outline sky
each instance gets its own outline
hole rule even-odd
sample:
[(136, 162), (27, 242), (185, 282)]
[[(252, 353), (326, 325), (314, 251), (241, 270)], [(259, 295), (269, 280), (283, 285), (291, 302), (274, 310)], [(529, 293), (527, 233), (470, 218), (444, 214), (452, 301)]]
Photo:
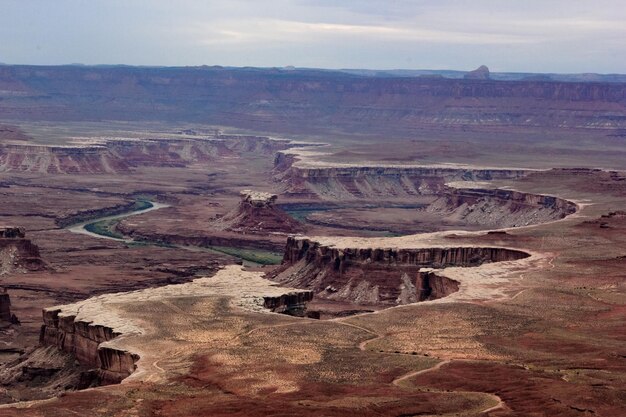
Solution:
[(626, 73), (626, 0), (251, 0), (0, 0), (0, 62), (11, 64), (32, 64), (51, 65), (75, 63), (181, 66), (212, 65), (235, 66), (394, 69), (445, 69), (470, 70), (484, 64), (494, 71), (579, 73), (583, 72)]

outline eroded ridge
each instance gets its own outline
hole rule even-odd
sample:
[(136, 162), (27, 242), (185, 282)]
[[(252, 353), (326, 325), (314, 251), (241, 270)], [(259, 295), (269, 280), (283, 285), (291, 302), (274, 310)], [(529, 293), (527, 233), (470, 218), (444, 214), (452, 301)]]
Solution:
[(302, 315), (306, 309), (306, 303), (312, 299), (313, 295), (312, 291), (281, 287), (261, 277), (262, 273), (245, 271), (240, 266), (232, 265), (226, 267), (210, 278), (200, 278), (185, 284), (173, 285), (130, 292), (103, 295), (72, 304), (47, 308), (43, 310), (44, 325), (42, 327), (40, 341), (43, 346), (55, 346), (61, 350), (74, 355), (82, 366), (94, 367), (101, 384), (118, 383), (135, 371), (140, 364), (140, 357), (153, 355), (141, 345), (140, 337), (148, 334), (153, 330), (144, 327), (138, 319), (123, 312), (120, 306), (138, 305), (149, 302), (167, 302), (167, 300), (183, 297), (194, 297), (198, 298), (216, 296), (229, 297), (233, 306), (249, 311), (258, 312), (274, 312), (298, 315)]
[(312, 290), (320, 297), (363, 304), (374, 304), (391, 305), (406, 304), (449, 295), (459, 289), (458, 282), (439, 274), (419, 272), (425, 268), (474, 267), (487, 263), (521, 260), (530, 257), (529, 253), (519, 250), (501, 247), (484, 247), (476, 246), (454, 247), (388, 248), (354, 247), (338, 247), (331, 244), (325, 244), (303, 237), (290, 237), (287, 243), (282, 266), (273, 275), (274, 279), (283, 284)]
[(446, 183), (452, 181), (487, 181), (497, 179), (519, 179), (535, 171), (531, 170), (447, 165), (383, 165), (377, 164), (373, 166), (324, 162), (316, 160), (317, 155), (307, 149), (296, 148), (288, 152), (278, 152), (274, 162), (275, 168), (275, 176), (287, 185), (286, 195), (301, 198), (320, 198), (324, 200), (343, 199), (359, 200), (382, 196), (398, 198), (428, 195), (439, 195), (447, 190)]

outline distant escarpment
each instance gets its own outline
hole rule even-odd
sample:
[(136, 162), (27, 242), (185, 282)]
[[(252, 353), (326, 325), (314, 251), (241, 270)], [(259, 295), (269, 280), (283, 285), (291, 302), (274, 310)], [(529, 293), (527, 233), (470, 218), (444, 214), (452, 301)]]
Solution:
[(198, 163), (204, 163), (224, 157), (234, 157), (247, 153), (253, 153), (261, 155), (271, 155), (278, 150), (284, 149), (289, 146), (286, 141), (279, 141), (264, 137), (224, 135), (219, 134), (214, 137), (207, 137), (164, 139), (140, 139), (108, 140), (103, 143), (71, 146), (49, 146), (20, 143), (0, 144), (0, 172), (31, 172), (53, 174), (88, 174), (125, 173), (142, 166), (175, 167), (184, 167)]
[(46, 268), (46, 263), (40, 258), (39, 248), (28, 239), (26, 237), (24, 229), (19, 227), (0, 227), (0, 276), (20, 271), (36, 271)]
[(296, 156), (279, 152), (275, 158), (275, 178), (285, 184), (284, 195), (289, 198), (335, 200), (353, 200), (377, 198), (398, 199), (428, 195), (440, 195), (447, 190), (446, 183), (452, 181), (483, 181), (499, 179), (520, 179), (532, 171), (516, 169), (484, 169), (444, 167), (394, 166), (382, 166), (318, 167), (298, 166)]
[(443, 195), (427, 207), (427, 211), (440, 213), (450, 222), (460, 222), (466, 224), (480, 225), (484, 227), (514, 227), (538, 224), (561, 219), (576, 212), (577, 208), (575, 203), (558, 197), (501, 189), (488, 189), (454, 188), (450, 187)]
[(430, 127), (489, 127), (604, 128), (613, 129), (626, 127), (626, 84), (602, 82), (563, 82), (547, 80), (523, 80), (509, 81), (488, 79), (488, 71), (485, 67), (468, 74), (468, 79), (452, 79), (440, 77), (370, 77), (333, 71), (211, 67), (157, 68), (119, 66), (101, 67), (77, 66), (0, 66), (0, 114), (10, 119), (85, 120), (180, 120), (241, 127), (284, 133), (297, 132), (334, 132), (338, 130), (362, 133), (406, 134)]
[(442, 247), (407, 249), (377, 248), (339, 248), (324, 245), (306, 238), (290, 237), (287, 242), (282, 267), (272, 273), (272, 278), (282, 284), (314, 291), (317, 297), (363, 304), (397, 305), (437, 298), (450, 294), (458, 289), (458, 283), (448, 278), (419, 271), (425, 268), (443, 268), (452, 266), (469, 267), (479, 266), (484, 263), (523, 259), (530, 255), (525, 252), (512, 249), (496, 247)]
[[(378, 203), (419, 203), (430, 221), (439, 222), (448, 226), (455, 225), (472, 229), (523, 226), (561, 219), (578, 210), (575, 203), (558, 197), (504, 189), (492, 188), (485, 182), (495, 180), (517, 180), (537, 172), (532, 170), (492, 168), (478, 168), (390, 166), (311, 167), (304, 163), (299, 164), (296, 156), (280, 151), (276, 156), (274, 175), (284, 186), (283, 196), (292, 201), (304, 202), (315, 200), (340, 204), (351, 201), (363, 201), (370, 205)], [(485, 188), (477, 188), (482, 181)], [(433, 213), (438, 219), (432, 218)]]

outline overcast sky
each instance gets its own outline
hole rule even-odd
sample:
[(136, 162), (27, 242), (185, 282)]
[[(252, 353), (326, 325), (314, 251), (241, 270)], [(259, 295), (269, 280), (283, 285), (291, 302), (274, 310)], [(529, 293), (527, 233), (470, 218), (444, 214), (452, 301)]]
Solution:
[(626, 0), (270, 0), (0, 0), (0, 62), (15, 64), (60, 64), (75, 63), (96, 64), (175, 65), (287, 66), (331, 68), (412, 69), (452, 69), (469, 70), (486, 63), (492, 71), (626, 73)]

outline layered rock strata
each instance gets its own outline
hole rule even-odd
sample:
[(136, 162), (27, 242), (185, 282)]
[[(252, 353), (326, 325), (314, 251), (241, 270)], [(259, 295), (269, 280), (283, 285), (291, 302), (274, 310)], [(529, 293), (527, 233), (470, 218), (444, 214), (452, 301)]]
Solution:
[(1, 112), (6, 119), (87, 120), (181, 120), (278, 132), (344, 132), (393, 134), (414, 132), (426, 128), (479, 126), (484, 127), (506, 126), (560, 128), (617, 129), (626, 127), (624, 99), (626, 92), (625, 83), (591, 82), (558, 82), (547, 80), (507, 81), (480, 79), (459, 79), (411, 77), (368, 77), (330, 71), (207, 67), (168, 68), (63, 66), (0, 66)]
[(379, 304), (390, 305), (405, 304), (445, 296), (458, 289), (458, 285), (441, 277), (420, 273), (421, 268), (469, 267), (478, 266), (485, 263), (517, 260), (527, 258), (529, 254), (519, 250), (497, 247), (428, 247), (412, 249), (372, 248), (339, 248), (318, 243), (307, 238), (290, 237), (287, 242), (282, 267), (273, 274), (273, 278), (282, 284), (309, 289), (324, 298), (364, 304)]
[(498, 179), (519, 179), (533, 171), (525, 170), (490, 168), (483, 169), (428, 166), (338, 166), (315, 167), (301, 162), (292, 155), (279, 152), (275, 159), (275, 178), (286, 184), (285, 195), (291, 198), (334, 200), (354, 200), (378, 198), (395, 199), (404, 199), (419, 196), (433, 196), (440, 195), (448, 190), (446, 183), (452, 181), (486, 181)]
[(292, 218), (274, 204), (279, 196), (270, 193), (248, 190), (244, 190), (240, 192), (241, 200), (237, 207), (216, 220), (211, 225), (217, 230), (223, 230), (247, 234), (284, 233), (294, 233), (300, 231), (302, 228), (301, 224)]
[(281, 287), (261, 277), (261, 272), (245, 272), (238, 266), (228, 266), (210, 278), (199, 278), (189, 283), (159, 287), (123, 293), (108, 294), (95, 297), (77, 303), (47, 308), (43, 310), (43, 324), (40, 335), (40, 343), (44, 346), (55, 346), (62, 351), (73, 354), (81, 365), (93, 368), (101, 384), (118, 383), (136, 370), (143, 351), (137, 338), (146, 332), (140, 321), (135, 319), (124, 310), (124, 306), (134, 306), (149, 302), (167, 304), (170, 299), (179, 298), (226, 297), (230, 299), (233, 306), (255, 312), (273, 312), (297, 315), (304, 314), (307, 302), (313, 298), (312, 291)]
[(22, 270), (34, 271), (46, 268), (45, 262), (41, 259), (39, 249), (36, 245), (26, 238), (25, 230), (20, 227), (0, 227), (0, 275), (7, 274)]
[(10, 308), (11, 304), (9, 295), (4, 288), (0, 288), (0, 321), (6, 322), (10, 322), (14, 321), (11, 312)]
[(74, 355), (81, 365), (92, 367), (96, 369), (96, 373), (101, 385), (106, 385), (120, 382), (135, 370), (139, 356), (130, 352), (100, 345), (122, 334), (114, 329), (103, 325), (93, 324), (87, 321), (76, 320), (76, 315), (70, 314), (65, 314), (62, 308), (44, 309), (43, 316), (44, 323), (40, 335), (40, 344), (44, 346), (54, 346), (63, 351)]
[(419, 270), (416, 282), (418, 293), (417, 297), (418, 301), (422, 301), (438, 299), (445, 297), (459, 290), (460, 282), (432, 271), (424, 270)]
[(542, 223), (549, 221), (561, 219), (577, 211), (576, 203), (558, 197), (501, 189), (462, 188), (448, 187), (444, 194), (427, 207), (427, 211), (441, 213), (449, 219), (466, 223), (492, 227), (511, 227)]
[(197, 163), (204, 163), (225, 157), (235, 157), (240, 154), (252, 152), (264, 155), (270, 155), (277, 150), (284, 149), (289, 146), (287, 141), (275, 140), (267, 137), (241, 136), (229, 136), (185, 138), (108, 139), (100, 142), (94, 141), (74, 145), (56, 146), (35, 145), (28, 143), (18, 143), (0, 144), (0, 172), (32, 172), (52, 174), (86, 174), (127, 173), (140, 166), (183, 167)]

